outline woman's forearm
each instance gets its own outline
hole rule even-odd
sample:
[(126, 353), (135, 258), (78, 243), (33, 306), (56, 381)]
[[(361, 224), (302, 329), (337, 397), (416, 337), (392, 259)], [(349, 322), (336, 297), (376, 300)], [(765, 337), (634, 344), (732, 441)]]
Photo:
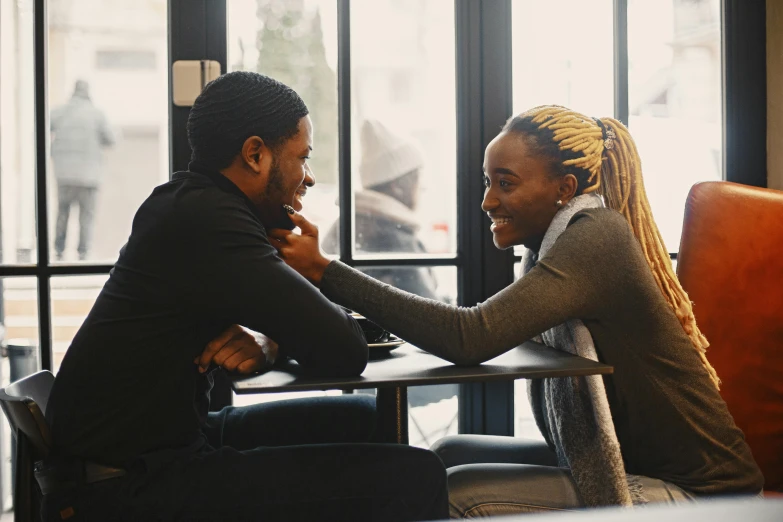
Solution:
[(536, 306), (531, 306), (531, 293), (535, 288), (535, 277), (525, 283), (519, 281), (490, 299), (473, 307), (457, 307), (407, 293), (375, 280), (337, 261), (328, 264), (321, 282), (321, 290), (329, 299), (358, 312), (409, 342), (435, 355), (460, 365), (479, 364), (511, 349), (564, 319), (560, 313), (534, 314)]

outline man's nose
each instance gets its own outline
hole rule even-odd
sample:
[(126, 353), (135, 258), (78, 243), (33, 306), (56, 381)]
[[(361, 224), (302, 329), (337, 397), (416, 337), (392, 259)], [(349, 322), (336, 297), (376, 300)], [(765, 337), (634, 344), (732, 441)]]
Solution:
[(308, 187), (312, 187), (316, 183), (316, 179), (313, 173), (311, 167), (310, 169), (309, 164), (306, 169), (304, 181), (303, 180), (304, 185)]

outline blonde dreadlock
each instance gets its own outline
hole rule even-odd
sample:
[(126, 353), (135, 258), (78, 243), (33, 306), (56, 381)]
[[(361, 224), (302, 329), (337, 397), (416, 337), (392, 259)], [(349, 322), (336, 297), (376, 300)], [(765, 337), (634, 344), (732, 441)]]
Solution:
[(673, 269), (668, 252), (653, 217), (643, 184), (641, 162), (634, 142), (627, 128), (620, 122), (612, 118), (596, 120), (560, 106), (541, 106), (529, 110), (509, 121), (504, 130), (533, 134), (540, 142), (542, 138), (551, 137), (551, 143), (537, 143), (544, 154), (556, 143), (559, 165), (554, 165), (556, 173), (574, 173), (579, 182), (578, 194), (596, 192), (602, 195), (607, 206), (621, 213), (628, 222), (640, 244), (658, 286), (679, 320), (699, 355), (703, 364), (715, 385), (719, 388), (720, 380), (706, 357), (707, 340), (698, 328), (688, 296), (680, 284)]

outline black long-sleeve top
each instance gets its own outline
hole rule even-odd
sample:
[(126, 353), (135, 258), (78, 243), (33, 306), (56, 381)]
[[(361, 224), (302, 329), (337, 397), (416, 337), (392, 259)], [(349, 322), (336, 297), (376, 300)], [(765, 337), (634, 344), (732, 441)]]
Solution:
[(139, 455), (164, 449), (198, 447), (212, 384), (211, 374), (200, 374), (194, 361), (210, 340), (235, 323), (266, 334), (280, 345), (280, 349), (316, 374), (336, 376), (359, 375), (366, 366), (369, 349), (358, 323), (279, 259), (250, 200), (224, 175), (191, 166), (191, 171), (176, 173), (171, 181), (156, 188), (135, 214), (131, 235), (92, 309), (69, 348), (54, 383), (46, 414), (53, 433), (55, 454), (76, 456), (110, 465), (124, 465)]

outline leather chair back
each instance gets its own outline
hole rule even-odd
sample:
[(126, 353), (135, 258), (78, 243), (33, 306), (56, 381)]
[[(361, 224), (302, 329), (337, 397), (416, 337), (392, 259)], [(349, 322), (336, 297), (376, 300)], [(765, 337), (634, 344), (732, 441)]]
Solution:
[(725, 182), (705, 182), (693, 186), (687, 199), (677, 269), (679, 279), (694, 305), (694, 313), (701, 330), (711, 343), (707, 355), (722, 381), (721, 393), (736, 423), (743, 431), (755, 458), (765, 477), (765, 490), (783, 491), (783, 192)]

